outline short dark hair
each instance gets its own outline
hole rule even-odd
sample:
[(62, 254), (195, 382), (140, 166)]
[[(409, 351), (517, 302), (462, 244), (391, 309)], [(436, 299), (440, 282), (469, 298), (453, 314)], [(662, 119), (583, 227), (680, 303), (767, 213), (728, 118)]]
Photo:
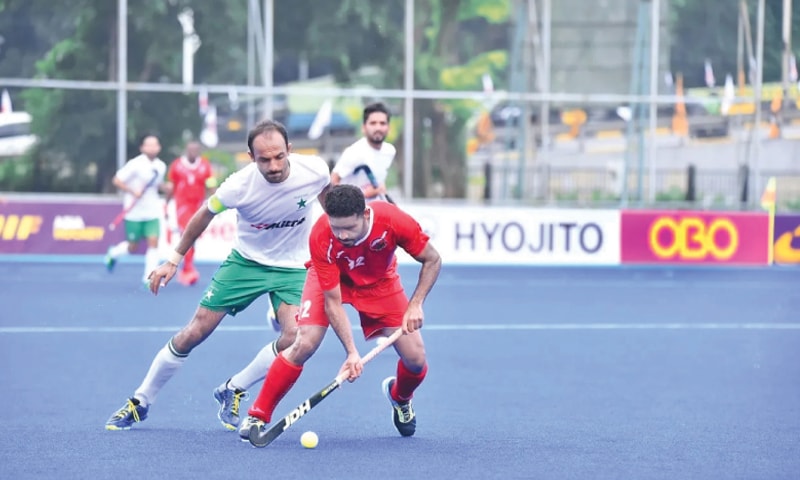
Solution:
[(368, 105), (364, 108), (363, 113), (363, 123), (366, 124), (370, 115), (374, 113), (378, 112), (386, 114), (387, 122), (389, 122), (391, 118), (391, 114), (387, 106), (381, 102), (376, 102)]
[(265, 133), (272, 131), (278, 131), (284, 139), (287, 149), (289, 144), (287, 131), (284, 125), (277, 121), (268, 119), (260, 122), (251, 129), (248, 135), (247, 145), (250, 152), (253, 153), (253, 142), (255, 138)]
[(148, 132), (143, 134), (142, 134), (139, 139), (139, 146), (142, 146), (148, 138), (155, 138), (160, 144), (160, 139), (158, 134), (154, 132)]
[(362, 214), (366, 208), (365, 198), (361, 189), (353, 185), (345, 184), (339, 184), (330, 188), (325, 197), (325, 210), (329, 217), (340, 218), (350, 217), (354, 215)]

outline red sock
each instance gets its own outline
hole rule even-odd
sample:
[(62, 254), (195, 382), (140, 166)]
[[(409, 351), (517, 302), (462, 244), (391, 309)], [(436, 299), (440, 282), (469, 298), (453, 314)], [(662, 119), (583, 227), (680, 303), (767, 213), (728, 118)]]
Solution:
[(193, 262), (194, 255), (195, 251), (194, 247), (191, 247), (187, 252), (184, 257), (183, 262), (183, 271), (187, 273), (195, 270)]
[(247, 413), (269, 423), (271, 420), (272, 413), (279, 402), (296, 382), (302, 372), (303, 367), (295, 365), (286, 360), (282, 354), (279, 354), (269, 369), (259, 394)]
[(396, 381), (393, 386), (391, 393), (392, 398), (397, 401), (404, 402), (409, 400), (413, 397), (413, 393), (418, 386), (422, 383), (427, 373), (428, 368), (426, 363), (423, 368), (419, 373), (415, 373), (410, 370), (403, 364), (402, 360), (398, 360)]

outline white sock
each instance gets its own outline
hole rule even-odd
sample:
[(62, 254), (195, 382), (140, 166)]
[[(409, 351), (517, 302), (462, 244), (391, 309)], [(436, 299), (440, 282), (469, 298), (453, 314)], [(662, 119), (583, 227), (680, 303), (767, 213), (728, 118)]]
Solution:
[(128, 254), (129, 243), (127, 241), (123, 241), (113, 246), (109, 249), (108, 254), (113, 258), (117, 258), (123, 255)]
[(158, 267), (159, 259), (159, 254), (157, 248), (147, 248), (145, 255), (144, 277), (142, 278), (147, 281), (149, 274), (153, 271)]
[(229, 384), (230, 387), (235, 389), (237, 388), (247, 390), (255, 384), (263, 381), (269, 368), (276, 357), (277, 354), (275, 350), (276, 340), (262, 348), (253, 360), (243, 370), (231, 377)]
[(159, 392), (166, 383), (178, 370), (185, 363), (187, 356), (180, 357), (175, 355), (167, 343), (156, 355), (142, 383), (136, 390), (134, 396), (144, 405), (149, 405), (154, 403)]

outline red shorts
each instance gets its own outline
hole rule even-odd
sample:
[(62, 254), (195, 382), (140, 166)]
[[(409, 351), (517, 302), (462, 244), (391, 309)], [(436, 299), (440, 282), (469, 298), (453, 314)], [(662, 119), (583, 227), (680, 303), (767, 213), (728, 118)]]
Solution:
[(185, 230), (186, 227), (191, 219), (203, 203), (203, 200), (197, 201), (189, 201), (185, 200), (177, 201), (176, 199), (176, 210), (177, 224), (181, 230)]
[[(402, 321), (408, 305), (408, 299), (398, 279), (396, 287), (387, 289), (383, 285), (381, 290), (390, 293), (377, 295), (370, 289), (363, 290), (355, 289), (340, 284), (343, 303), (352, 305), (358, 312), (363, 333), (365, 339), (369, 339), (384, 328), (398, 328), (402, 326)], [(309, 267), (302, 295), (298, 317), (298, 325), (316, 325), (324, 327), (329, 327), (329, 321), (324, 309), (324, 295), (314, 268)]]

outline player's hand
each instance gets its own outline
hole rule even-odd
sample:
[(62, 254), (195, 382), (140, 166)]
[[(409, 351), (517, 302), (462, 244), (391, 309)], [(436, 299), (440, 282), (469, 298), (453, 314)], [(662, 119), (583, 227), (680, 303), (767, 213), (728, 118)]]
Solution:
[(165, 287), (174, 276), (178, 268), (175, 264), (168, 262), (164, 262), (149, 274), (148, 278), (150, 291), (156, 295), (157, 295), (160, 287)]
[(365, 187), (363, 191), (364, 191), (365, 198), (371, 199), (386, 194), (386, 190), (385, 186), (381, 185), (377, 187), (369, 186)]
[(347, 379), (350, 383), (354, 381), (363, 373), (363, 365), (361, 359), (361, 357), (357, 351), (348, 355), (345, 361), (340, 370), (340, 373), (344, 373), (347, 374)]
[(408, 307), (404, 315), (402, 326), (403, 332), (407, 334), (421, 328), (424, 322), (424, 316), (423, 311), (420, 305), (409, 303)]

